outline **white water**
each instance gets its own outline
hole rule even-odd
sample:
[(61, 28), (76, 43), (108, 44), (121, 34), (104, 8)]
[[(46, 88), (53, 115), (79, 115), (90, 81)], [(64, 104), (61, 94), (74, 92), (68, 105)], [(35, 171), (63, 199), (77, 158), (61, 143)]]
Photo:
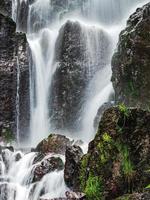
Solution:
[[(41, 139), (47, 136), (52, 131), (56, 129), (59, 132), (64, 131), (58, 129), (51, 124), (51, 120), (50, 111), (53, 110), (55, 105), (49, 105), (51, 91), (56, 89), (51, 87), (53, 76), (59, 64), (55, 62), (55, 46), (59, 32), (62, 26), (68, 19), (74, 21), (79, 21), (83, 33), (82, 36), (84, 39), (86, 50), (83, 60), (82, 72), (89, 75), (85, 79), (86, 83), (85, 94), (84, 98), (79, 96), (79, 104), (81, 101), (81, 110), (77, 110), (76, 113), (72, 113), (72, 116), (78, 116), (78, 120), (74, 122), (78, 126), (80, 123), (82, 128), (77, 128), (78, 133), (73, 136), (73, 132), (77, 132), (72, 127), (72, 137), (85, 138), (83, 137), (88, 128), (87, 138), (88, 142), (94, 135), (95, 130), (93, 124), (98, 110), (108, 98), (112, 92), (110, 84), (111, 71), (107, 69), (110, 64), (112, 55), (115, 48), (118, 37), (118, 34), (125, 24), (125, 20), (124, 20), (131, 10), (139, 4), (140, 0), (118, 0), (120, 1), (112, 0), (88, 0), (82, 1), (83, 0), (72, 1), (74, 0), (64, 1), (63, 5), (59, 1), (59, 7), (55, 6), (55, 1), (47, 0), (37, 0), (29, 6), (29, 10), (27, 18), (27, 35), (32, 54), (32, 60), (30, 79), (30, 92), (31, 108), (30, 143), (33, 145), (37, 144)], [(20, 21), (16, 19), (17, 15), (17, 1), (13, 0), (13, 19)], [(92, 85), (93, 80), (99, 73), (99, 79)], [(27, 0), (19, 0), (20, 4), (23, 1), (27, 2)], [(62, 127), (67, 132), (68, 127)], [(66, 111), (62, 107), (62, 113)], [(59, 116), (59, 112), (54, 114)], [(89, 87), (90, 89), (93, 92), (89, 92)], [(105, 50), (109, 47), (109, 51)], [(147, 2), (143, 0), (142, 3)], [(111, 43), (106, 45), (105, 43)]]
[[(32, 179), (34, 174), (34, 171), (35, 167), (39, 165), (43, 160), (49, 158), (46, 156), (41, 162), (34, 164), (33, 165), (33, 161), (37, 154), (36, 153), (32, 153), (24, 154), (20, 152), (11, 152), (8, 150), (3, 150), (3, 160), (1, 157), (0, 166), (2, 170), (0, 170), (0, 179), (4, 179), (0, 183), (0, 198), (1, 200), (5, 200), (6, 196), (5, 197), (6, 193), (8, 196), (8, 200), (38, 200), (40, 196), (41, 197), (54, 198), (59, 197), (63, 197), (65, 196), (65, 192), (67, 189), (64, 183), (63, 176), (63, 171), (55, 171), (51, 173), (46, 174), (42, 179), (40, 182), (32, 183)], [(22, 158), (18, 161), (16, 161), (16, 158), (17, 154), (20, 154)], [(44, 188), (44, 194), (40, 195), (43, 190)], [(51, 155), (48, 156), (51, 157)]]
[(32, 134), (31, 135), (31, 142), (32, 144), (40, 140), (44, 135), (45, 138), (48, 134), (50, 129), (49, 120), (48, 100), (49, 96), (49, 92), (51, 81), (53, 74), (55, 71), (56, 66), (53, 62), (54, 52), (54, 47), (57, 36), (57, 32), (53, 31), (49, 29), (45, 28), (40, 31), (40, 32), (36, 34), (36, 37), (33, 35), (28, 36), (28, 39), (32, 53), (33, 62), (31, 78), (32, 82), (31, 83), (31, 95), (33, 98), (31, 102), (31, 125), (30, 129)]
[(17, 92), (16, 99), (16, 116), (17, 114), (16, 119), (16, 123), (17, 137), (16, 137), (18, 145), (20, 142), (20, 130), (18, 129), (20, 129), (19, 125), (20, 117), (20, 97), (19, 93), (20, 87), (20, 68), (19, 61), (18, 57), (16, 57), (17, 69), (17, 90), (16, 94)]
[[(69, 134), (73, 137), (79, 136), (78, 137), (88, 141), (94, 137), (95, 130), (94, 127), (94, 120), (97, 114), (98, 109), (107, 101), (112, 91), (112, 86), (110, 82), (111, 74), (110, 64), (111, 56), (115, 48), (117, 41), (119, 32), (125, 24), (125, 19), (129, 14), (133, 7), (136, 8), (139, 2), (142, 4), (147, 1), (134, 0), (87, 0), (87, 4), (83, 4), (80, 0), (77, 1), (69, 0), (65, 8), (54, 12), (55, 7), (50, 0), (36, 0), (29, 8), (28, 25), (27, 29), (28, 31), (27, 35), (32, 53), (33, 62), (31, 63), (30, 76), (31, 120), (31, 133), (30, 144), (34, 145), (44, 137), (48, 135), (51, 130), (50, 118), (49, 113), (49, 109), (53, 109), (49, 103), (49, 96), (52, 90), (51, 85), (53, 76), (59, 64), (55, 62), (55, 46), (58, 34), (60, 29), (67, 19), (80, 22), (87, 51), (85, 53), (86, 65), (83, 65), (84, 69), (88, 75), (88, 82), (85, 90), (84, 103), (81, 112), (79, 112), (79, 116), (82, 129), (75, 135)], [(44, 176), (41, 181), (35, 184), (31, 183), (35, 166), (40, 163), (34, 164), (32, 163), (37, 153), (30, 153), (26, 154), (19, 152), (11, 153), (9, 150), (4, 150), (2, 156), (0, 156), (0, 200), (5, 200), (5, 195), (8, 195), (7, 200), (38, 200), (44, 187), (44, 197), (48, 199), (60, 197), (64, 197), (67, 189), (64, 182), (63, 175), (63, 171), (55, 171)], [(13, 10), (13, 19), (16, 20), (17, 14), (17, 0), (12, 0)], [(107, 39), (99, 41), (99, 35), (103, 32)], [(105, 51), (105, 40), (110, 44), (109, 49), (111, 51)], [(18, 153), (21, 155), (21, 159), (16, 162), (16, 156)], [(19, 141), (19, 130), (18, 128), (17, 137)], [(19, 85), (18, 83), (17, 92), (19, 95)], [(17, 103), (20, 100), (17, 94)], [(19, 82), (19, 69), (17, 79)], [(23, 1), (28, 1), (26, 0), (20, 0), (20, 4)], [(19, 109), (17, 108), (18, 115), (19, 117)], [(71, 3), (74, 7), (71, 9)], [(81, 100), (79, 96), (79, 101)]]

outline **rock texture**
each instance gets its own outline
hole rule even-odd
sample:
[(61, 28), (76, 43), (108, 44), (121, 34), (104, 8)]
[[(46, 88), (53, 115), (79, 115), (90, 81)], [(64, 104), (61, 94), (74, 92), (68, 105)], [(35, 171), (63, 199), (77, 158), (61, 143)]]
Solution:
[(35, 150), (36, 151), (44, 153), (48, 153), (63, 154), (64, 156), (67, 146), (71, 146), (72, 142), (66, 137), (62, 135), (60, 135), (51, 134), (48, 138), (41, 141), (37, 146)]
[(77, 173), (79, 162), (81, 158), (83, 155), (82, 149), (78, 146), (69, 146), (71, 147), (67, 147), (65, 155), (66, 161), (65, 163), (64, 178), (66, 184), (69, 188), (73, 188), (75, 190), (76, 183), (75, 176)]
[(131, 15), (127, 23), (127, 27), (121, 32), (119, 40), (117, 52), (114, 55), (112, 61), (112, 67), (113, 73), (112, 80), (114, 87), (116, 95), (116, 101), (123, 102), (130, 106), (136, 106), (145, 108), (149, 108), (150, 104), (150, 78), (149, 80), (150, 74), (150, 39), (149, 35), (150, 29), (150, 2), (143, 7), (137, 9), (135, 13)]
[(12, 11), (12, 1), (10, 0), (1, 0), (0, 5), (0, 13), (6, 16), (7, 16), (11, 17)]
[[(20, 114), (19, 129), (22, 130), (20, 134), (22, 135), (28, 131), (29, 119), (29, 69), (28, 48), (28, 44), (25, 35), (20, 33), (15, 33), (16, 27), (14, 22), (9, 18), (0, 13), (0, 41), (1, 45), (0, 52), (0, 135), (10, 135), (10, 132), (16, 134), (16, 125), (17, 113), (16, 109), (17, 97), (17, 84), (19, 87), (18, 91), (20, 95), (19, 103), (20, 102), (19, 106)], [(20, 74), (18, 80), (17, 76), (18, 72)]]
[(62, 162), (61, 158), (57, 157), (48, 157), (50, 158), (46, 158), (42, 160), (42, 161), (35, 165), (33, 179), (32, 181), (33, 183), (39, 181), (43, 178), (43, 176), (51, 172), (56, 170), (58, 171), (63, 170), (64, 166), (63, 161)]
[[(111, 43), (108, 34), (104, 31), (100, 29), (93, 27), (87, 27), (79, 22), (75, 22), (67, 21), (64, 25), (60, 30), (59, 35), (57, 39), (56, 46), (56, 53), (55, 60), (58, 65), (55, 73), (53, 77), (52, 86), (50, 87), (54, 88), (50, 96), (50, 112), (52, 123), (54, 126), (54, 130), (60, 129), (64, 130), (64, 127), (71, 131), (80, 128), (81, 122), (79, 116), (82, 111), (89, 82), (99, 70), (104, 68), (109, 62), (109, 53)], [(101, 62), (103, 59), (103, 63)]]
[[(150, 113), (139, 109), (128, 109), (123, 104), (118, 107), (113, 107), (109, 109), (105, 112), (99, 125), (99, 128), (95, 138), (89, 145), (88, 153), (82, 158), (80, 166), (79, 179), (81, 188), (86, 194), (89, 199), (95, 199), (99, 196), (100, 198), (105, 197), (106, 200), (114, 199), (125, 194), (129, 193), (138, 192), (142, 192), (150, 183), (150, 173), (149, 169), (150, 165), (150, 126), (149, 122), (150, 118)], [(75, 177), (76, 180), (77, 173)], [(95, 191), (92, 193), (91, 191)]]
[(125, 195), (116, 199), (117, 200), (149, 200), (150, 198), (150, 193), (133, 193), (135, 194)]

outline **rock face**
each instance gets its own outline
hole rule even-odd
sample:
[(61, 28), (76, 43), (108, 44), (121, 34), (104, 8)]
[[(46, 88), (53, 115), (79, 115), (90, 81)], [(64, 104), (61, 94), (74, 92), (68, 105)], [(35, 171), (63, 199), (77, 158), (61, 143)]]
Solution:
[[(96, 199), (99, 195), (99, 197), (105, 197), (106, 200), (114, 199), (127, 193), (142, 192), (150, 183), (150, 174), (149, 170), (150, 162), (150, 126), (149, 122), (150, 118), (150, 113), (139, 109), (128, 109), (123, 104), (118, 107), (113, 107), (109, 109), (105, 112), (99, 125), (99, 128), (95, 138), (89, 145), (88, 153), (82, 158), (80, 166), (79, 178), (82, 191), (84, 191), (89, 199)], [(94, 191), (92, 194), (92, 190)]]
[(149, 100), (150, 98), (150, 53), (149, 55), (150, 49), (150, 40), (149, 36), (150, 28), (150, 2), (141, 8), (138, 8), (134, 14), (132, 14), (127, 23), (127, 27), (121, 32), (119, 40), (117, 52), (114, 55), (112, 61), (112, 67), (113, 73), (112, 80), (116, 95), (116, 101), (123, 102), (130, 106), (136, 106), (145, 108), (149, 108), (150, 104)]
[[(16, 126), (17, 114), (16, 103), (18, 105), (20, 116), (18, 117), (22, 120), (19, 120), (19, 129), (22, 130), (21, 135), (28, 132), (29, 118), (29, 69), (28, 48), (28, 44), (25, 35), (20, 33), (15, 33), (16, 27), (15, 23), (9, 18), (0, 13), (0, 41), (1, 45), (0, 52), (0, 135), (10, 135), (9, 133), (16, 133)], [(18, 92), (20, 96), (19, 102), (17, 99), (17, 85), (18, 87)]]
[(149, 200), (150, 198), (150, 193), (136, 193), (129, 195), (125, 195), (116, 199), (117, 200)]
[(79, 162), (81, 158), (83, 155), (82, 149), (78, 146), (70, 146), (72, 147), (67, 147), (65, 156), (66, 158), (64, 174), (64, 179), (66, 184), (69, 188), (73, 188), (75, 191), (76, 181), (75, 177), (78, 172), (76, 171), (78, 168)]
[(34, 174), (32, 182), (34, 183), (35, 182), (40, 181), (43, 177), (45, 175), (51, 172), (56, 170), (58, 171), (63, 170), (64, 166), (63, 161), (62, 162), (61, 158), (57, 157), (49, 157), (51, 158), (44, 159), (38, 164), (35, 166), (34, 170)]
[[(75, 130), (80, 127), (81, 123), (79, 117), (82, 110), (85, 99), (85, 96), (88, 89), (88, 85), (90, 81), (99, 70), (104, 68), (109, 61), (109, 56), (110, 42), (108, 34), (101, 30), (94, 27), (87, 27), (82, 24), (75, 22), (67, 21), (64, 25), (60, 30), (59, 35), (56, 42), (56, 53), (55, 60), (58, 64), (56, 71), (53, 77), (52, 86), (53, 89), (51, 95), (50, 103), (51, 107), (50, 112), (51, 119), (54, 126), (54, 130), (67, 128), (67, 130)], [(101, 62), (103, 59), (103, 63)]]
[(7, 16), (11, 17), (12, 9), (12, 1), (10, 0), (1, 0), (0, 5), (0, 13), (6, 16)]
[(62, 135), (60, 135), (51, 134), (48, 138), (41, 141), (37, 146), (35, 150), (39, 152), (46, 153), (48, 153), (63, 154), (64, 156), (67, 146), (71, 146), (72, 142), (66, 137)]

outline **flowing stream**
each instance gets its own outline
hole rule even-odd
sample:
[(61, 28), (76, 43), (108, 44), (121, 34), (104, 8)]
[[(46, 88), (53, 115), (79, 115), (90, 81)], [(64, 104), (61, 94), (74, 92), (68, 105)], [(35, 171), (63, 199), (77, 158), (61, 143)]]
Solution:
[[(23, 0), (12, 0), (12, 17), (17, 23), (17, 30), (26, 32), (32, 56), (32, 61), (30, 65), (30, 101), (31, 107), (30, 132), (29, 145), (33, 146), (53, 131), (89, 142), (94, 136), (96, 129), (94, 125), (94, 121), (100, 107), (106, 102), (113, 100), (112, 96), (113, 92), (111, 81), (111, 58), (116, 46), (120, 30), (125, 26), (126, 19), (133, 10), (148, 1), (132, 0), (72, 0), (37, 0), (33, 1)], [(12, 152), (8, 149), (4, 149), (0, 158), (0, 200), (37, 200), (64, 197), (67, 189), (64, 182), (63, 175), (63, 170), (51, 172), (47, 174), (39, 181), (33, 183), (34, 169), (48, 158), (45, 157), (40, 161), (35, 164), (33, 160), (37, 157), (37, 153), (23, 153), (19, 151)], [(17, 89), (17, 106), (19, 103), (19, 60), (17, 60), (18, 64)], [(21, 26), (19, 13), (25, 12), (24, 22)], [(17, 108), (17, 123), (19, 123), (19, 106)], [(64, 157), (59, 155), (48, 155), (49, 157), (56, 156), (61, 157), (64, 163)], [(17, 130), (17, 137), (19, 141), (19, 130)]]

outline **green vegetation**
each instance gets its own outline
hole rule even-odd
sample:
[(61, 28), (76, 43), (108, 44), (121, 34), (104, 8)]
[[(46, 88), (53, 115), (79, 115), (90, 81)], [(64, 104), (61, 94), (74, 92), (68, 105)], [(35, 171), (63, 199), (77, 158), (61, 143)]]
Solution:
[(102, 193), (103, 189), (102, 182), (101, 178), (100, 178), (96, 176), (92, 176), (90, 175), (86, 183), (85, 193), (87, 197), (87, 199), (92, 200), (98, 200), (102, 199)]
[(125, 104), (121, 103), (120, 105), (119, 103), (119, 108), (120, 112), (124, 114), (124, 116), (129, 117), (129, 113), (130, 115), (129, 110), (128, 108), (127, 108)]
[(88, 154), (86, 155), (82, 158), (81, 165), (80, 176), (80, 180), (81, 190), (84, 190), (86, 185), (86, 179), (85, 181), (86, 177), (86, 175), (87, 171), (86, 173), (88, 161), (89, 156), (88, 158)]
[(6, 129), (4, 133), (3, 134), (3, 138), (6, 143), (11, 143), (15, 140), (15, 136), (13, 134), (10, 129)]
[(129, 151), (127, 147), (127, 146), (119, 144), (116, 144), (116, 148), (117, 147), (119, 152), (120, 152), (121, 159), (121, 163), (122, 171), (125, 177), (127, 185), (128, 192), (132, 192), (132, 181), (134, 177), (135, 172), (134, 169), (133, 165), (130, 159)]
[(146, 186), (145, 189), (150, 189), (150, 184)]
[(104, 142), (110, 143), (112, 140), (111, 136), (107, 133), (105, 132), (102, 137)]

